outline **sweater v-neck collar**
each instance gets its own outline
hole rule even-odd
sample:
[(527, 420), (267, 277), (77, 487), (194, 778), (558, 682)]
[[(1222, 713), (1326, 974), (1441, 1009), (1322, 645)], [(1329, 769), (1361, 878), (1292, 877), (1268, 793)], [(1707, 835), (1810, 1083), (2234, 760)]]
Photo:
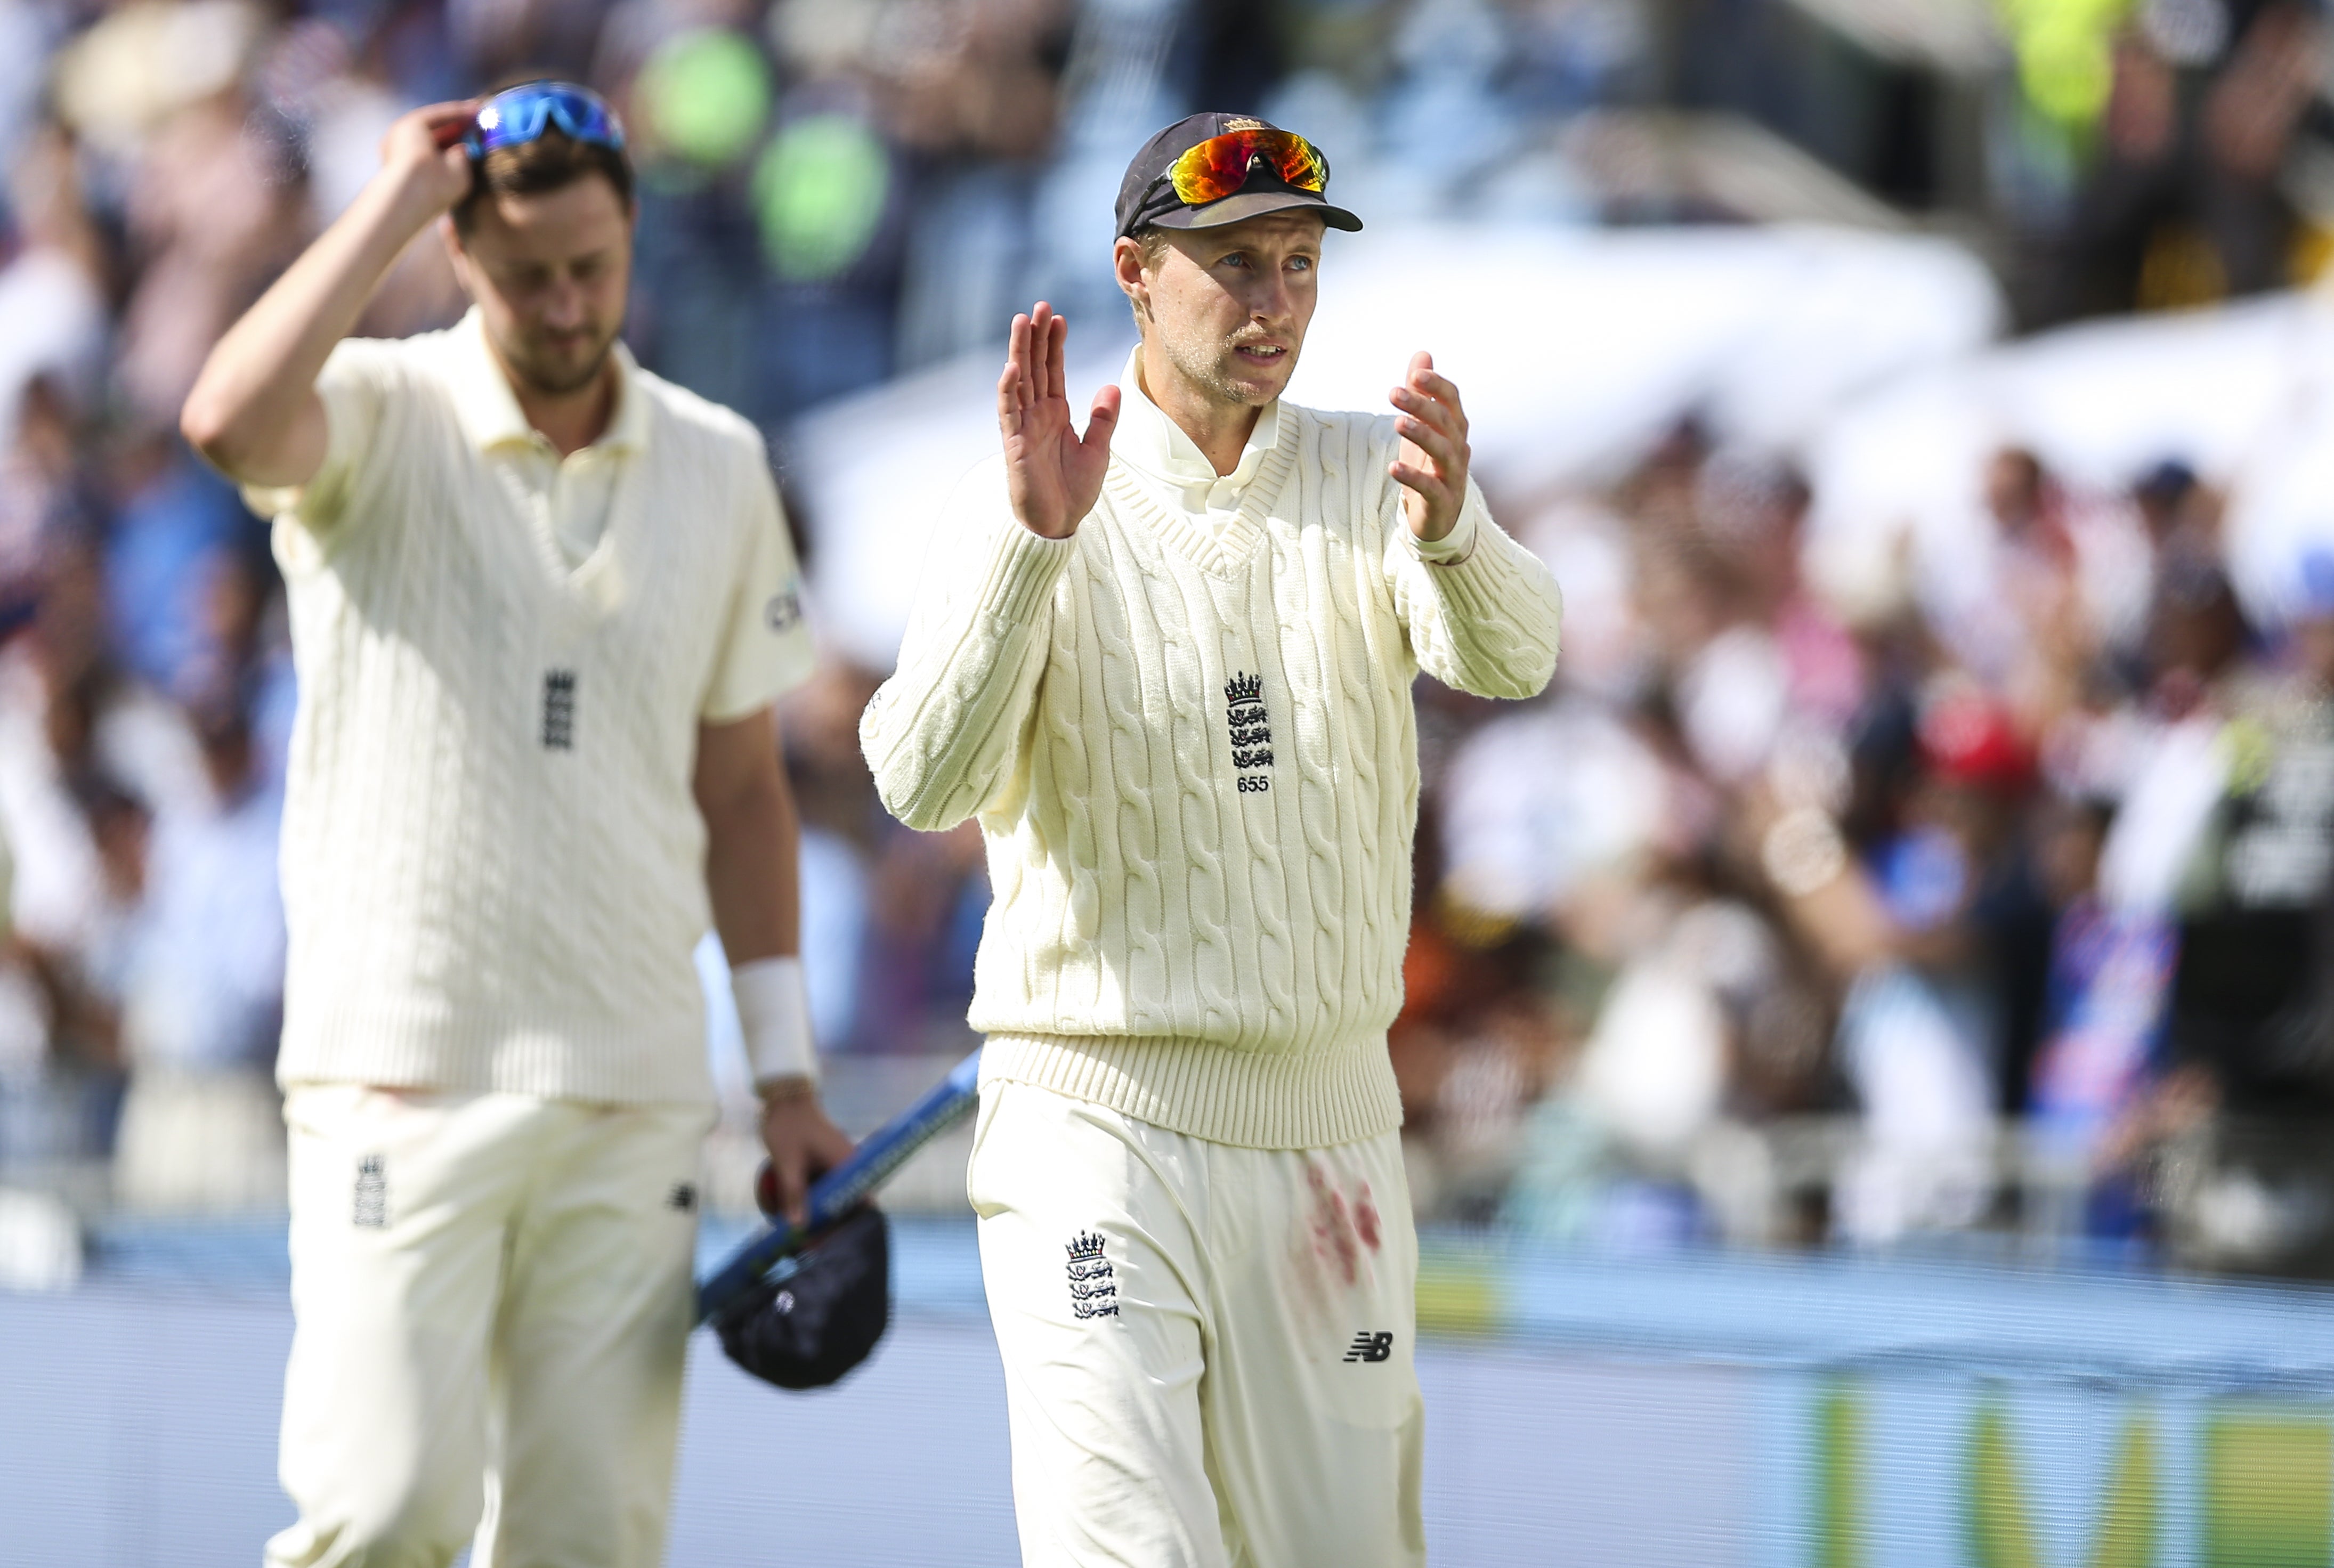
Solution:
[(1118, 503), (1145, 518), (1162, 540), (1212, 575), (1229, 579), (1237, 573), (1264, 535), (1263, 521), (1278, 497), (1293, 467), (1297, 411), (1283, 404), (1278, 406), (1277, 438), (1271, 448), (1264, 453), (1233, 516), (1219, 528), (1210, 527), (1205, 518), (1163, 502), (1153, 489), (1160, 483), (1114, 453), (1104, 483)]

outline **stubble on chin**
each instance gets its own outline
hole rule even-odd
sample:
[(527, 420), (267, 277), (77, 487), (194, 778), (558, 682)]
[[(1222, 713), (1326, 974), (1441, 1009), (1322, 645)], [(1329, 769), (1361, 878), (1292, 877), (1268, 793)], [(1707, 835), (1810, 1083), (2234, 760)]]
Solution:
[(1170, 339), (1164, 342), (1168, 359), (1185, 380), (1201, 390), (1210, 400), (1223, 405), (1261, 408), (1278, 395), (1278, 390), (1260, 390), (1235, 380), (1236, 350), (1230, 342), (1219, 341), (1204, 344)]
[(601, 375), (612, 351), (614, 338), (611, 334), (577, 369), (568, 370), (533, 352), (505, 351), (505, 359), (527, 390), (544, 396), (558, 397), (576, 393), (592, 385)]

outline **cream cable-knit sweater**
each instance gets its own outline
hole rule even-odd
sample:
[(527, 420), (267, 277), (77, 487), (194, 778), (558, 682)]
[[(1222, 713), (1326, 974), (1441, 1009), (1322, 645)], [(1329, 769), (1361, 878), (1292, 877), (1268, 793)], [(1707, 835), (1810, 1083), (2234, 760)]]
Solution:
[(1281, 403), (1278, 435), (1231, 521), (1216, 533), (1116, 457), (1097, 505), (1068, 541), (1045, 541), (1011, 516), (998, 458), (973, 470), (942, 516), (898, 669), (865, 710), (861, 736), (884, 803), (911, 827), (938, 829), (979, 815), (995, 894), (979, 955), (971, 1024), (989, 1034), (983, 1075), (1040, 1084), (1191, 1135), (1258, 1148), (1322, 1147), (1384, 1132), (1402, 1120), (1384, 1033), (1400, 1007), (1419, 781), (1411, 682), (1419, 669), (1484, 697), (1529, 697), (1550, 679), (1558, 650), (1559, 597), (1548, 569), (1493, 524), (1471, 484), (1471, 552), (1449, 565), (1422, 560), (1386, 469), (1398, 444), (1391, 418), (1316, 412)]
[(279, 1079), (524, 1093), (605, 1102), (710, 1101), (694, 945), (709, 925), (705, 826), (691, 792), (699, 726), (753, 713), (806, 674), (815, 654), (799, 612), (799, 582), (759, 435), (743, 419), (618, 359), (624, 379), (604, 532), (580, 564), (563, 551), (556, 510), (535, 488), (558, 468), (513, 467), (533, 438), (472, 317), (448, 332), (340, 344), (319, 380), (331, 433), (330, 456), (305, 491), (262, 493), (286, 579), (302, 699), (293, 737), (281, 860), (291, 943)]

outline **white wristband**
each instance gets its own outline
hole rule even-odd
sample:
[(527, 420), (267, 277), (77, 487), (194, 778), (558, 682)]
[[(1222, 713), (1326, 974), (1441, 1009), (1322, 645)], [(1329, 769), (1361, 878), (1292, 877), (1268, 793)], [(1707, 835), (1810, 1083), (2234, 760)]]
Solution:
[(818, 1070), (800, 958), (786, 956), (760, 959), (732, 967), (731, 982), (742, 1031), (745, 1053), (757, 1086), (776, 1079), (796, 1077), (817, 1081)]

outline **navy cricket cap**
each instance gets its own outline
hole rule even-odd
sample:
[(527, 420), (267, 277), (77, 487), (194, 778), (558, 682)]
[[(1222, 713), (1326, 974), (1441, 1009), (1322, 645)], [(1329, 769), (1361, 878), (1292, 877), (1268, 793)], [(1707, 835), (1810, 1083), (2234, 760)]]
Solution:
[(1151, 226), (1190, 230), (1223, 226), (1280, 210), (1308, 209), (1318, 214), (1329, 227), (1358, 232), (1364, 226), (1357, 216), (1326, 200), (1325, 195), (1288, 185), (1265, 157), (1249, 159), (1244, 182), (1231, 194), (1198, 205), (1187, 205), (1175, 189), (1171, 171), (1181, 154), (1211, 139), (1241, 131), (1277, 131), (1280, 129), (1253, 116), (1210, 111), (1191, 115), (1155, 133), (1137, 152), (1125, 171), (1116, 205), (1117, 236), (1128, 238)]
[(767, 1280), (714, 1326), (728, 1356), (748, 1373), (787, 1390), (828, 1387), (855, 1368), (871, 1354), (887, 1327), (891, 1308), (887, 1223), (882, 1212), (871, 1205), (861, 1207), (797, 1256), (795, 1269)]

